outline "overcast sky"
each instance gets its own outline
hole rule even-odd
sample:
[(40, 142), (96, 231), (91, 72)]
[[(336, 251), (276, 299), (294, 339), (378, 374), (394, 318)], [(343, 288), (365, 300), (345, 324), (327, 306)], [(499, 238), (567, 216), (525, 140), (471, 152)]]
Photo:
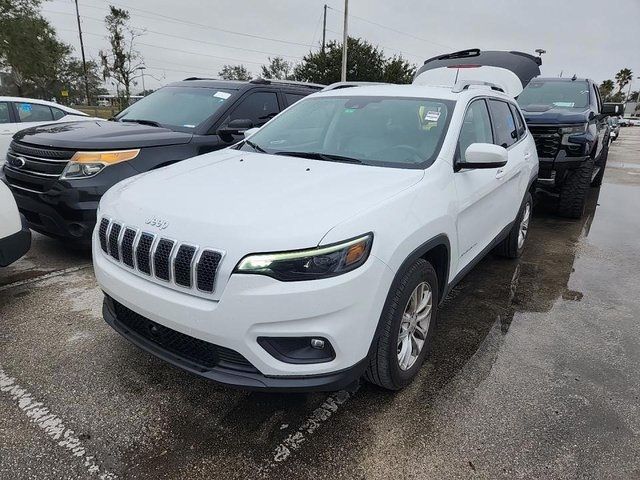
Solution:
[[(427, 58), (450, 51), (469, 48), (516, 50), (532, 53), (539, 47), (548, 51), (543, 58), (542, 75), (587, 76), (599, 81), (612, 77), (623, 67), (631, 68), (640, 77), (640, 0), (464, 0), (349, 0), (349, 32), (351, 36), (361, 37), (381, 47), (387, 54), (400, 53), (418, 66)], [(327, 39), (341, 39), (343, 0), (178, 0), (118, 0), (111, 2), (96, 0), (79, 0), (87, 58), (98, 60), (98, 50), (107, 46), (104, 20), (109, 3), (130, 10), (132, 26), (147, 32), (136, 41), (146, 65), (145, 86), (151, 88), (190, 76), (216, 77), (222, 65), (242, 63), (255, 75), (267, 58), (279, 55), (291, 61), (298, 61), (310, 50), (318, 50), (322, 35), (322, 15), (324, 2), (330, 6), (327, 17)], [(52, 0), (43, 4), (43, 12), (56, 29), (61, 39), (74, 47), (79, 57), (80, 53), (73, 0)], [(640, 80), (634, 79), (633, 90), (640, 90)]]

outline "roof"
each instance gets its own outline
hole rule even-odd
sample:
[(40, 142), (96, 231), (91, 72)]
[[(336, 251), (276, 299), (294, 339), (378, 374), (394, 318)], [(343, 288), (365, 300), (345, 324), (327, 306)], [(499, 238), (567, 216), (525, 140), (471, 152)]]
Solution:
[(587, 78), (571, 77), (537, 77), (531, 81), (535, 81), (542, 80), (547, 82), (550, 81), (564, 82), (579, 81), (596, 83), (592, 80)]
[(72, 113), (78, 115), (87, 116), (87, 114), (67, 106), (59, 104), (54, 102), (38, 99), (29, 98), (23, 97), (0, 96), (0, 101), (11, 102), (26, 102), (39, 104), (57, 108), (62, 110), (68, 113)]
[(249, 81), (225, 80), (191, 77), (184, 80), (168, 84), (167, 86), (185, 86), (209, 88), (223, 88), (237, 90), (264, 85), (281, 86), (302, 89), (311, 89), (315, 91), (325, 86), (323, 85), (309, 83), (281, 80), (256, 79)]

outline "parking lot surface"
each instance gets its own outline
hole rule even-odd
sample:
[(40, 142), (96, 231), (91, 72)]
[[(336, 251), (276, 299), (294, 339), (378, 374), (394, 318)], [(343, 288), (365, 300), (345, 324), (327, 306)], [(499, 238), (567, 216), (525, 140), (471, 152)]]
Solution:
[(395, 395), (366, 384), (352, 391), (327, 394), (274, 394), (239, 391), (220, 387), (168, 365), (129, 344), (105, 324), (101, 316), (102, 295), (95, 282), (89, 255), (36, 234), (31, 252), (16, 264), (0, 271), (0, 479), (79, 478), (193, 479), (218, 478), (621, 478), (640, 478), (640, 173), (640, 128), (626, 128), (612, 145), (603, 187), (591, 191), (586, 215), (579, 222), (560, 219), (544, 208), (538, 208), (524, 255), (518, 262), (488, 256), (456, 287), (441, 309), (433, 353), (413, 385)]

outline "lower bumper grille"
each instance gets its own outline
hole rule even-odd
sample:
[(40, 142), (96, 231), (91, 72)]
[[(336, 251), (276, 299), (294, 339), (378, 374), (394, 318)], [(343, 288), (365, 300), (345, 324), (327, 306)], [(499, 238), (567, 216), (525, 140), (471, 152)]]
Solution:
[(141, 337), (146, 341), (176, 356), (205, 369), (210, 369), (214, 367), (220, 367), (247, 372), (258, 373), (258, 371), (249, 361), (236, 351), (201, 340), (181, 333), (152, 321), (128, 308), (111, 298), (112, 303), (117, 321)]

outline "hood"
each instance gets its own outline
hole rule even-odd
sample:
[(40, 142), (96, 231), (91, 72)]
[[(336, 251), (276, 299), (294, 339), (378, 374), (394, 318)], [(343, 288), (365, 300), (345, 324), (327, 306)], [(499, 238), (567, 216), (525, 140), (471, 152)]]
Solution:
[(14, 139), (31, 144), (51, 147), (94, 150), (135, 148), (172, 145), (188, 143), (192, 137), (191, 133), (178, 132), (165, 128), (149, 126), (139, 124), (100, 120), (98, 121), (82, 121), (57, 123), (34, 127), (21, 131), (14, 135)]
[(585, 123), (589, 121), (589, 109), (579, 110), (563, 108), (556, 108), (546, 105), (531, 105), (526, 107), (527, 111), (521, 106), (522, 111), (525, 117), (526, 124), (564, 124)]
[[(367, 210), (420, 181), (424, 174), (423, 170), (374, 167), (279, 156), (225, 149), (196, 157), (122, 182), (108, 191), (101, 201), (101, 213), (130, 225), (177, 240), (224, 250), (236, 263), (245, 254), (315, 247), (331, 228), (361, 212)], [(144, 223), (154, 217), (167, 224), (160, 233)]]

